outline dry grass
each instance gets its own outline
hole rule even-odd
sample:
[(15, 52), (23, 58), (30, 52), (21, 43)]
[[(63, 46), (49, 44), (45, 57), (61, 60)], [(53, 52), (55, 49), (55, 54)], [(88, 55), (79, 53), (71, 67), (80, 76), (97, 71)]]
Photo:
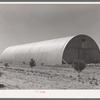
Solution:
[(64, 89), (62, 90), (69, 89), (100, 89), (100, 65), (88, 65), (81, 73), (81, 77), (79, 78), (77, 77), (78, 73), (71, 67), (64, 67), (66, 66), (59, 67), (55, 66), (57, 67), (51, 66), (52, 67), (41, 66), (37, 66), (32, 69), (24, 66), (23, 67), (17, 66), (16, 67), (10, 66), (7, 68), (3, 67), (5, 66), (0, 65), (0, 69), (1, 73), (3, 73), (1, 77), (0, 78), (0, 84), (2, 84), (5, 86), (0, 89)]

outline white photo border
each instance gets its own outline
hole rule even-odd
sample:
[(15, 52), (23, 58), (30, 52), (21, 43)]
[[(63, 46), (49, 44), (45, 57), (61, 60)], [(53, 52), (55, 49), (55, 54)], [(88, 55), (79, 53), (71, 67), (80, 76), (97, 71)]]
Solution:
[[(77, 98), (100, 98), (100, 90), (83, 90), (85, 89), (81, 90), (76, 90), (70, 89), (72, 90), (0, 90), (0, 98), (74, 98), (72, 99)], [(11, 4), (100, 4), (100, 2), (0, 2), (0, 6), (2, 4), (8, 4), (6, 5)]]

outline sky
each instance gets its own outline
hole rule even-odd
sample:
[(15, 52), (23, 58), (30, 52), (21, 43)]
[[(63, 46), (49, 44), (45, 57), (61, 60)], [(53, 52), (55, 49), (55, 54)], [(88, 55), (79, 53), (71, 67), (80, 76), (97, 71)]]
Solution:
[(23, 44), (30, 43), (47, 40), (75, 35), (81, 34), (85, 34), (88, 35), (94, 39), (100, 48), (100, 4), (57, 4), (0, 4), (0, 55), (6, 48), (10, 46)]

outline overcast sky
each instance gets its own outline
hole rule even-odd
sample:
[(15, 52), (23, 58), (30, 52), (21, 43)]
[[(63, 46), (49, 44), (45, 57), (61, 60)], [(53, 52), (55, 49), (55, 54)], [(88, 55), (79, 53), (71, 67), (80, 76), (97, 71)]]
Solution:
[(86, 34), (90, 36), (100, 45), (100, 5), (88, 5), (84, 4), (74, 5), (70, 4), (58, 5), (47, 5), (41, 4), (43, 5), (37, 4), (23, 4), (17, 5), (19, 4), (11, 5), (5, 4), (0, 4), (0, 54), (2, 53), (5, 48), (9, 47), (9, 46), (22, 44), (35, 42), (40, 41), (57, 38), (70, 36), (71, 35), (82, 34)]

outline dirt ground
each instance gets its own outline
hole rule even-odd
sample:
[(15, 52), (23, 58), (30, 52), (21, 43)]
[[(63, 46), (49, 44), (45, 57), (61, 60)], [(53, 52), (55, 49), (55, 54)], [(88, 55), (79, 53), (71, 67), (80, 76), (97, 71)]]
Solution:
[(9, 66), (8, 68), (4, 67), (6, 66), (0, 65), (0, 71), (1, 75), (0, 76), (0, 88), (1, 90), (18, 89), (59, 89), (63, 90), (68, 89), (100, 89), (100, 65), (95, 65), (87, 66), (81, 73), (81, 77), (78, 77), (78, 73), (70, 66), (60, 67), (40, 66), (36, 66), (32, 69), (25, 66)]

